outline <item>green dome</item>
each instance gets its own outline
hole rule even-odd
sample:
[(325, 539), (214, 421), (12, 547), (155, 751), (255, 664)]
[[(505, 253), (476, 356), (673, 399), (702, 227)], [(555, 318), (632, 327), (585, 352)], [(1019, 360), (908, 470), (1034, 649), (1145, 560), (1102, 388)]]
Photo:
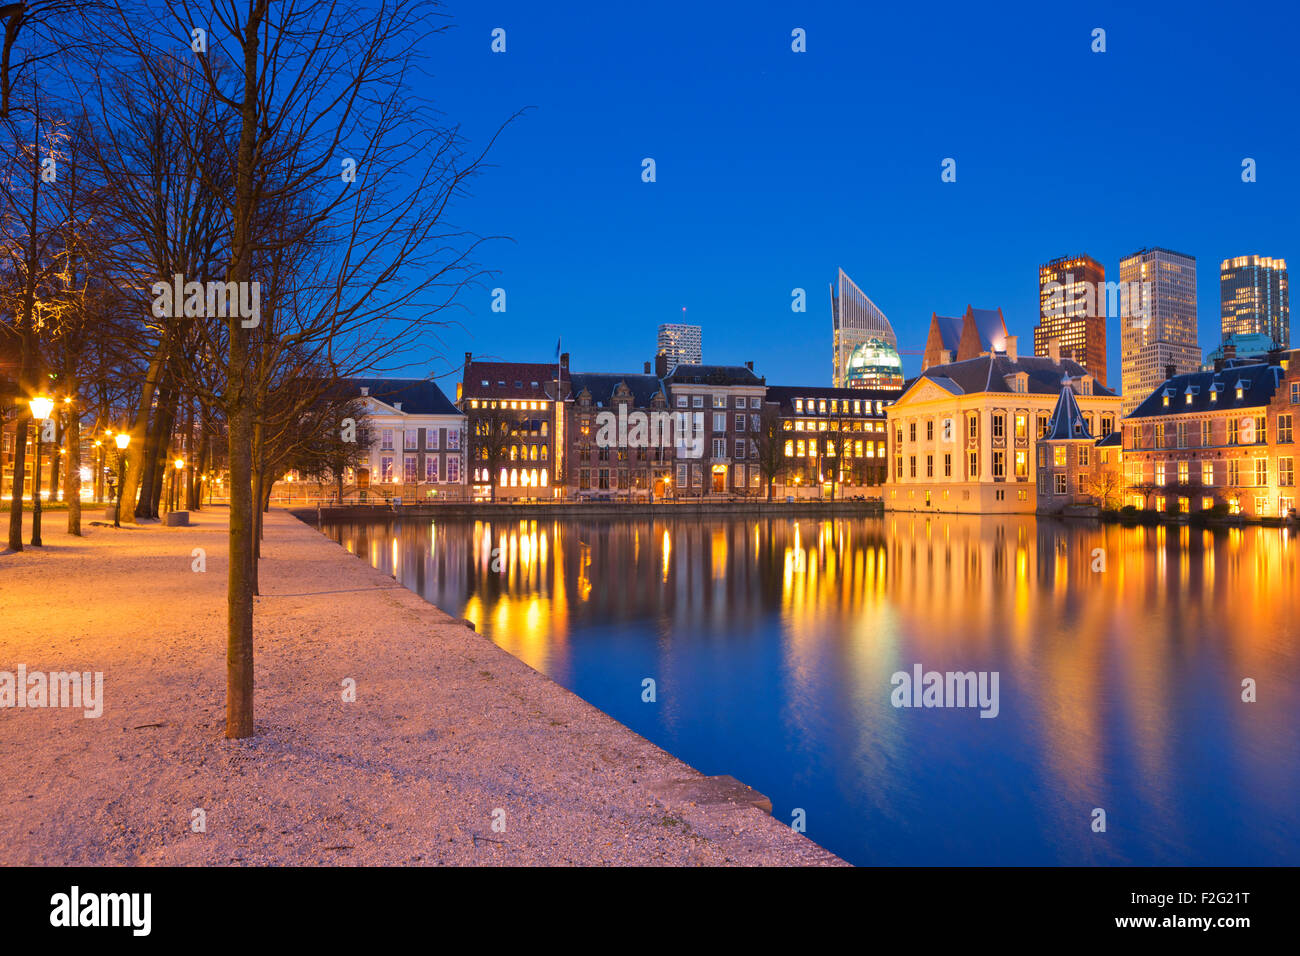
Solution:
[(846, 379), (848, 383), (864, 380), (877, 380), (883, 378), (902, 377), (902, 361), (898, 351), (882, 339), (872, 338), (856, 347), (851, 354), (847, 364)]

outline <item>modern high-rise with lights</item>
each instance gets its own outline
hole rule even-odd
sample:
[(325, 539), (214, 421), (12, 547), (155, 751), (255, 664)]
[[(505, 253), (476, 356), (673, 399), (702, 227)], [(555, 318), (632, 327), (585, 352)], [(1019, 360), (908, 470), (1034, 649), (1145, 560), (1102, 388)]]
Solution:
[(836, 283), (831, 284), (833, 335), (833, 387), (886, 388), (900, 386), (903, 382), (901, 359), (898, 352), (896, 335), (885, 315), (840, 268)]
[(667, 323), (658, 326), (657, 347), (657, 354), (666, 356), (669, 371), (677, 365), (702, 365), (702, 338), (701, 327), (692, 325)]
[(1100, 384), (1105, 385), (1107, 372), (1105, 270), (1101, 264), (1086, 254), (1057, 258), (1039, 267), (1040, 302), (1040, 321), (1034, 332), (1034, 355), (1044, 357), (1051, 355), (1051, 342), (1056, 339), (1060, 358), (1070, 359), (1084, 366)]
[(1122, 412), (1127, 415), (1167, 378), (1171, 366), (1175, 375), (1196, 372), (1199, 368), (1201, 355), (1197, 333), (1197, 302), (1196, 261), (1194, 257), (1158, 247), (1140, 250), (1120, 260), (1120, 280), (1127, 288), (1140, 290), (1141, 308), (1127, 309), (1121, 317), (1122, 375)]
[(1253, 255), (1224, 259), (1220, 267), (1221, 311), (1221, 330), (1225, 339), (1230, 335), (1267, 335), (1277, 348), (1288, 348), (1290, 343), (1288, 276), (1285, 260)]

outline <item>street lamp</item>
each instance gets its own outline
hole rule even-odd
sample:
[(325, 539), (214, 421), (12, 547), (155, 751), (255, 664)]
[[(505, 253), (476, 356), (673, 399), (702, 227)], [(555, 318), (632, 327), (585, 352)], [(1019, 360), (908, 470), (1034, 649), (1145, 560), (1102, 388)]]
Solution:
[(178, 457), (173, 462), (175, 470), (172, 485), (172, 510), (179, 510), (180, 506), (180, 494), (182, 477), (181, 473), (185, 466), (184, 458)]
[(130, 435), (126, 432), (118, 432), (114, 439), (118, 450), (118, 460), (115, 509), (114, 516), (114, 528), (120, 528), (120, 517), (122, 488), (124, 480), (124, 470), (125, 452), (130, 442)]
[(33, 526), (31, 542), (32, 546), (42, 546), (41, 529), (42, 504), (41, 499), (41, 468), (42, 426), (37, 423), (48, 420), (54, 405), (53, 400), (45, 396), (36, 396), (29, 401), (36, 432), (35, 440), (36, 446), (35, 468), (33, 494)]

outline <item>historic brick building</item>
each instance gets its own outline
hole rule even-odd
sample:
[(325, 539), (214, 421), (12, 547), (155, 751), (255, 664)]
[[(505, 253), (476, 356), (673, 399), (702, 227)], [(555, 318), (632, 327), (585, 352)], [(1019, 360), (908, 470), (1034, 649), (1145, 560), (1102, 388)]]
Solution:
[(613, 498), (627, 500), (647, 500), (651, 491), (657, 500), (671, 493), (676, 434), (663, 381), (648, 371), (643, 374), (571, 373), (565, 407), (568, 464), (563, 485), (568, 496), (580, 499)]
[(1295, 423), (1300, 414), (1300, 349), (1273, 353), (1264, 361), (1220, 361), (1214, 370), (1169, 376), (1123, 420), (1124, 470), (1127, 503), (1164, 512), (1188, 513), (1208, 510), (1221, 501), (1231, 512), (1253, 517), (1283, 517), (1296, 507), (1295, 456)]
[(902, 388), (879, 389), (790, 386), (768, 386), (765, 402), (774, 407), (781, 421), (783, 467), (775, 482), (775, 493), (782, 496), (809, 497), (852, 497), (871, 487), (875, 495), (886, 480), (888, 468), (886, 407), (900, 396)]
[(689, 414), (701, 442), (699, 458), (692, 458), (690, 450), (678, 450), (672, 493), (674, 497), (701, 497), (707, 495), (765, 495), (756, 454), (755, 439), (767, 388), (764, 379), (754, 373), (751, 362), (743, 366), (699, 365), (677, 365), (669, 372), (660, 356), (656, 363), (656, 375), (663, 381), (672, 412)]

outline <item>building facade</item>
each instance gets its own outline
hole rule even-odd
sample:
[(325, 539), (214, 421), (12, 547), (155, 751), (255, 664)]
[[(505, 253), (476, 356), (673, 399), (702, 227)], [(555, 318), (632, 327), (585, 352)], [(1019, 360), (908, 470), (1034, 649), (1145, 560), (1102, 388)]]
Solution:
[(780, 419), (781, 468), (775, 479), (775, 495), (805, 498), (839, 498), (878, 494), (888, 475), (886, 423), (886, 408), (900, 396), (902, 388), (884, 389), (835, 388), (796, 386), (768, 386), (765, 401)]
[(1034, 331), (1034, 355), (1048, 356), (1050, 343), (1055, 339), (1061, 357), (1075, 361), (1085, 367), (1099, 384), (1107, 385), (1105, 269), (1099, 262), (1086, 254), (1058, 258), (1039, 266), (1040, 320)]
[(1156, 247), (1134, 252), (1120, 260), (1120, 281), (1125, 287), (1141, 289), (1142, 309), (1129, 309), (1121, 318), (1122, 407), (1128, 415), (1164, 380), (1166, 367), (1172, 365), (1178, 374), (1194, 372), (1199, 368), (1201, 355), (1197, 334), (1196, 261), (1194, 257)]
[(1231, 335), (1263, 335), (1270, 339), (1272, 348), (1290, 348), (1289, 301), (1288, 272), (1285, 260), (1253, 255), (1224, 259), (1220, 265), (1221, 330), (1224, 337)]
[(1066, 381), (1062, 387), (1057, 403), (1049, 419), (1046, 431), (1038, 443), (1036, 450), (1038, 514), (1062, 514), (1078, 509), (1119, 508), (1122, 503), (1120, 456), (1122, 451), (1119, 431), (1113, 431), (1099, 439), (1093, 436), (1089, 426), (1089, 418), (1080, 408), (1072, 384)]
[(679, 364), (697, 365), (702, 363), (702, 328), (694, 325), (666, 323), (658, 327), (656, 355), (663, 355), (666, 359), (669, 370)]
[(1254, 518), (1285, 516), (1296, 506), (1295, 479), (1295, 427), (1300, 414), (1300, 351), (1276, 352), (1266, 362), (1226, 361), (1213, 371), (1178, 374), (1171, 368), (1168, 375), (1123, 423), (1123, 461), (1126, 503), (1167, 513), (1195, 513), (1223, 505), (1228, 512)]
[(566, 496), (580, 500), (593, 499), (638, 500), (663, 499), (671, 493), (675, 459), (676, 420), (672, 417), (662, 379), (648, 372), (643, 374), (571, 373), (565, 405), (568, 465), (564, 484)]
[(1119, 426), (1120, 399), (1101, 384), (1081, 365), (1073, 360), (1018, 356), (1016, 338), (1008, 336), (1006, 351), (989, 352), (971, 359), (927, 368), (887, 410), (890, 469), (884, 500), (886, 510), (970, 513), (1034, 513), (1038, 508), (1035, 461), (1038, 442), (1046, 434), (1064, 382), (1068, 382), (1091, 435), (1104, 437)]
[(661, 376), (672, 412), (690, 415), (698, 442), (694, 449), (678, 449), (671, 495), (676, 498), (702, 497), (712, 495), (733, 495), (750, 496), (762, 493), (762, 475), (757, 458), (756, 438), (767, 389), (764, 379), (756, 375), (750, 362), (743, 366), (679, 365)]
[(832, 385), (837, 388), (848, 387), (872, 388), (901, 386), (903, 380), (896, 335), (885, 315), (840, 268), (835, 282), (831, 285), (833, 366)]
[(563, 400), (569, 389), (569, 353), (564, 353), (556, 364), (478, 361), (466, 352), (462, 383), (458, 385), (458, 405), (467, 417), (469, 456), (467, 464), (471, 491), (475, 500), (549, 500), (564, 495), (565, 470), (564, 453), (566, 439)]

